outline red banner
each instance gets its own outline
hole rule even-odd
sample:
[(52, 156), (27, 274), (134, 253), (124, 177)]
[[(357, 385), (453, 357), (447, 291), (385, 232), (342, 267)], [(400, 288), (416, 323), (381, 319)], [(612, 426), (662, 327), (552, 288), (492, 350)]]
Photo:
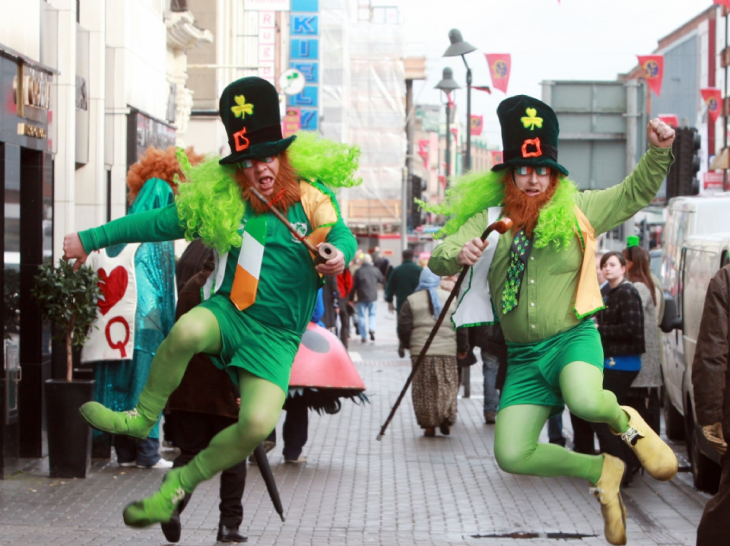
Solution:
[(722, 99), (722, 94), (720, 89), (712, 88), (707, 88), (705, 89), (701, 89), (701, 94), (704, 101), (707, 106), (707, 112), (711, 122), (715, 123), (721, 111)]
[(658, 119), (671, 127), (675, 129), (679, 128), (678, 116), (673, 114), (658, 114)]
[(662, 55), (637, 56), (639, 63), (643, 70), (643, 75), (650, 87), (658, 97), (659, 95), (660, 97), (664, 72), (664, 61)]
[(459, 143), (458, 128), (451, 128), (451, 131), (454, 136), (454, 140), (458, 143)]
[(713, 0), (713, 4), (717, 5), (721, 5), (726, 7), (730, 9), (730, 0)]
[(483, 116), (479, 115), (472, 115), (470, 122), (470, 132), (471, 136), (479, 136), (482, 134), (483, 124)]
[(429, 145), (430, 141), (426, 139), (418, 140), (418, 154), (422, 159), (424, 164), (424, 168), (428, 170), (429, 164), (428, 166), (429, 160)]
[(486, 57), (492, 79), (493, 87), (504, 92), (506, 95), (511, 71), (511, 54), (486, 54)]
[(503, 152), (501, 151), (493, 151), (491, 152), (492, 160), (492, 166), (499, 164), (503, 162)]

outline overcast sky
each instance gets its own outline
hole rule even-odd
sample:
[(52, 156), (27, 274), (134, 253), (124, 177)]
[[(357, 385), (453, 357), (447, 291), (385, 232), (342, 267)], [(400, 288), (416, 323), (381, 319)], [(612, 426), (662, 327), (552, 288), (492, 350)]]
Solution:
[[(399, 6), (404, 23), (408, 55), (427, 55), (428, 81), (414, 85), (417, 103), (439, 103), (439, 92), (432, 89), (440, 80), (443, 67), (451, 66), (455, 80), (465, 88), (465, 69), (461, 58), (443, 58), (442, 53), (449, 47), (448, 33), (451, 28), (458, 28), (466, 41), (478, 48), (466, 57), (472, 69), (474, 85), (492, 85), (484, 53), (510, 53), (512, 57), (512, 71), (507, 95), (494, 89), (491, 95), (472, 89), (472, 113), (485, 116), (485, 136), (490, 145), (500, 145), (499, 126), (495, 111), (499, 103), (507, 96), (526, 94), (541, 98), (540, 82), (544, 80), (615, 80), (618, 73), (625, 73), (637, 65), (636, 54), (650, 54), (657, 46), (657, 41), (712, 5), (712, 0), (561, 0), (476, 0), (374, 0), (373, 4)], [(457, 90), (456, 101), (464, 122), (466, 109), (466, 91)]]

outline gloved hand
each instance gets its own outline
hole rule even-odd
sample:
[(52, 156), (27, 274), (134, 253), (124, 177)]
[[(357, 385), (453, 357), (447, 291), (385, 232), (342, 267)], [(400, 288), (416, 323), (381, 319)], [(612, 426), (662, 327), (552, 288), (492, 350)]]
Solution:
[(712, 425), (703, 426), (702, 430), (705, 437), (718, 452), (723, 455), (727, 452), (727, 444), (724, 438), (722, 430), (722, 423), (719, 422)]
[(393, 314), (395, 312), (395, 308), (393, 303), (392, 302), (388, 302), (388, 309), (389, 313)]

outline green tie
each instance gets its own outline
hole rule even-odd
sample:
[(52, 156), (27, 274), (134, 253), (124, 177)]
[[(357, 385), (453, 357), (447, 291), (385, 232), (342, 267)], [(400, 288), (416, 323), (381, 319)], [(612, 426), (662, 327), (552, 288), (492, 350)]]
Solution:
[(523, 230), (520, 230), (515, 236), (512, 243), (510, 251), (510, 260), (507, 275), (507, 281), (502, 293), (502, 308), (503, 314), (506, 314), (518, 306), (518, 297), (532, 246), (532, 240), (527, 238)]

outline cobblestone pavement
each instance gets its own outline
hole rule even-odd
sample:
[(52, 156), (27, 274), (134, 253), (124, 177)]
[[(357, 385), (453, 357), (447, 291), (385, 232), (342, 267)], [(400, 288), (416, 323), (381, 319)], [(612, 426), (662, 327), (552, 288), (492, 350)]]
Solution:
[[(458, 421), (449, 437), (424, 438), (416, 425), (409, 394), (381, 442), (375, 439), (410, 370), (408, 359), (396, 359), (395, 321), (382, 304), (376, 343), (351, 340), (351, 353), (366, 384), (371, 403), (363, 407), (347, 402), (337, 416), (310, 414), (309, 441), (305, 447), (306, 465), (284, 465), (280, 445), (269, 455), (287, 516), (284, 524), (275, 513), (256, 467), (250, 469), (244, 500), (244, 531), (252, 545), (483, 545), (488, 546), (605, 545), (598, 502), (589, 494), (587, 482), (568, 478), (547, 479), (513, 476), (499, 470), (493, 454), (493, 426), (485, 426), (481, 417), (481, 373), (477, 366), (472, 367), (472, 398), (459, 400)], [(0, 545), (69, 544), (166, 544), (158, 526), (136, 531), (123, 525), (121, 514), (125, 504), (154, 492), (165, 471), (121, 468), (113, 462), (96, 460), (88, 480), (49, 480), (46, 460), (28, 461), (24, 471), (0, 483)], [(685, 473), (665, 484), (640, 476), (624, 494), (628, 515), (628, 543), (633, 546), (694, 544), (696, 528), (708, 496), (693, 490)], [(182, 545), (214, 544), (218, 521), (218, 479), (200, 485), (183, 515)], [(502, 536), (514, 533), (534, 533), (538, 538), (520, 540)], [(552, 533), (563, 533), (566, 539), (550, 538)]]

